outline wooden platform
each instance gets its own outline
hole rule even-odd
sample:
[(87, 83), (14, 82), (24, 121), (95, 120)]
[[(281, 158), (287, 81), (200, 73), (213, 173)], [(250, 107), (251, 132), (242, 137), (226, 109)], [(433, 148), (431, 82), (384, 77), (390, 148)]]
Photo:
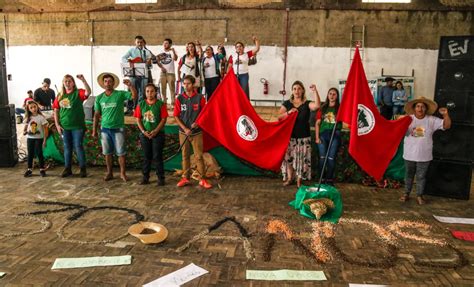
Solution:
[[(197, 187), (196, 182), (191, 186), (179, 189), (175, 186), (179, 178), (166, 174), (167, 186), (156, 188), (154, 178), (150, 186), (138, 186), (141, 176), (138, 170), (129, 171), (131, 182), (124, 183), (116, 179), (106, 183), (102, 181), (104, 168), (91, 168), (87, 179), (75, 177), (64, 179), (59, 177), (62, 167), (49, 169), (47, 178), (36, 176), (23, 179), (24, 163), (15, 168), (0, 169), (2, 202), (0, 213), (0, 272), (8, 273), (0, 280), (0, 286), (140, 286), (193, 262), (208, 270), (207, 274), (183, 286), (320, 286), (345, 286), (349, 283), (387, 284), (401, 286), (472, 286), (474, 279), (474, 244), (452, 238), (448, 229), (474, 231), (473, 225), (450, 225), (437, 222), (431, 215), (474, 217), (473, 202), (430, 197), (427, 205), (419, 206), (412, 200), (404, 204), (397, 200), (402, 191), (347, 184), (336, 185), (343, 196), (344, 208), (343, 221), (334, 227), (335, 236), (331, 241), (323, 240), (327, 247), (338, 249), (342, 253), (336, 253), (325, 263), (320, 263), (311, 250), (321, 250), (311, 246), (316, 243), (311, 220), (301, 216), (287, 204), (293, 199), (296, 190), (295, 186), (283, 187), (279, 178), (247, 177), (225, 177), (219, 181), (213, 180), (214, 188), (208, 191)], [(110, 244), (86, 244), (92, 241), (105, 241), (124, 235), (136, 216), (116, 209), (90, 210), (75, 220), (68, 219), (77, 209), (24, 218), (13, 215), (61, 208), (65, 206), (33, 204), (39, 200), (81, 205), (88, 208), (102, 206), (131, 209), (143, 215), (146, 220), (163, 224), (169, 229), (169, 238), (159, 245), (144, 245), (130, 235)], [(248, 234), (253, 258), (248, 259), (242, 241), (206, 237), (192, 244), (183, 252), (175, 252), (198, 234), (225, 217), (234, 217)], [(250, 281), (245, 278), (246, 269), (287, 269), (324, 271), (328, 282), (262, 281)], [(133, 255), (132, 265), (113, 267), (51, 270), (54, 259), (65, 257), (110, 256), (115, 255)], [(379, 240), (367, 222), (386, 230), (404, 220), (422, 222), (432, 229), (402, 228), (403, 232), (429, 239), (445, 240), (448, 244), (443, 246), (412, 240), (391, 231), (392, 239), (386, 242)], [(273, 247), (269, 249), (267, 225), (273, 220), (281, 220), (293, 234), (292, 241), (287, 241), (281, 233), (276, 235)], [(232, 222), (227, 222), (209, 235), (243, 237), (241, 232)], [(28, 234), (42, 229), (41, 219), (52, 226), (37, 234)], [(368, 220), (364, 225), (353, 220)]]

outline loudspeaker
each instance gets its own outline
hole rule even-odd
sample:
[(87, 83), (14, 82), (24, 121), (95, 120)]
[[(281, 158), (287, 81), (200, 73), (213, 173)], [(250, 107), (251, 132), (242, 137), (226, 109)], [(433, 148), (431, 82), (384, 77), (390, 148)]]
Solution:
[(433, 160), (430, 164), (427, 174), (425, 190), (426, 194), (443, 197), (458, 199), (468, 200), (470, 195), (470, 191), (472, 172), (472, 168), (471, 163), (466, 163), (449, 161), (439, 160)]
[(437, 70), (437, 88), (440, 89), (463, 90), (468, 90), (473, 89), (474, 75), (474, 60), (439, 60)]
[(14, 136), (16, 136), (16, 125), (15, 110), (14, 105), (7, 105), (9, 106), (4, 106), (0, 107), (0, 138), (8, 138)]
[(445, 36), (441, 37), (440, 42), (439, 59), (469, 59), (474, 60), (474, 36), (470, 35), (471, 36)]
[(9, 138), (0, 138), (0, 167), (12, 167), (16, 165), (18, 161), (18, 154), (17, 137), (16, 135)]
[(8, 96), (7, 77), (6, 67), (5, 40), (1, 38), (0, 38), (0, 107), (2, 107), (6, 105), (8, 105)]
[(435, 100), (440, 107), (448, 107), (450, 117), (454, 123), (470, 124), (474, 125), (474, 90), (438, 90), (435, 95)]
[(474, 127), (469, 125), (465, 125), (453, 124), (450, 129), (444, 131), (440, 130), (433, 133), (433, 154), (434, 158), (442, 160), (453, 160), (469, 162), (474, 160)]

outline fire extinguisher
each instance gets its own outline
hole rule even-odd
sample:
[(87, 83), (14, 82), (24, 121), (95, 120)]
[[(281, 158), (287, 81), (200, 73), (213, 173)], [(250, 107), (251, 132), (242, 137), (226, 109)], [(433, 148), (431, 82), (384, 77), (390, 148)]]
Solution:
[(261, 78), (260, 81), (263, 85), (263, 93), (264, 95), (268, 95), (269, 91), (269, 84), (268, 80), (264, 79), (266, 78)]

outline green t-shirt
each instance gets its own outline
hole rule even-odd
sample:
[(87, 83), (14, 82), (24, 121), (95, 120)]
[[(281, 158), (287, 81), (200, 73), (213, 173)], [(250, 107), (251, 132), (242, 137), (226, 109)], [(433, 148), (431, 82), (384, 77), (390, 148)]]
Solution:
[(59, 113), (59, 117), (61, 126), (66, 130), (85, 129), (85, 117), (83, 105), (83, 99), (80, 98), (79, 91), (84, 96), (84, 90), (80, 90), (76, 89), (76, 90), (69, 94), (64, 94), (58, 99)]
[(147, 103), (145, 99), (141, 101), (140, 101), (139, 105), (141, 116), (143, 127), (144, 127), (146, 131), (151, 131), (155, 129), (157, 127), (161, 120), (161, 109), (163, 105), (163, 103), (161, 100), (157, 100), (154, 104), (150, 105)]
[(124, 126), (124, 101), (132, 99), (130, 92), (118, 90), (114, 90), (111, 95), (107, 96), (105, 92), (101, 94), (96, 98), (94, 107), (95, 111), (99, 112), (102, 116), (101, 123), (101, 128), (110, 128), (108, 129), (123, 128)]
[[(326, 130), (332, 130), (336, 122), (336, 112), (334, 107), (328, 107), (324, 113), (323, 113), (321, 109), (321, 116), (320, 133)], [(338, 123), (337, 127), (335, 128), (340, 129), (341, 129), (341, 123)]]

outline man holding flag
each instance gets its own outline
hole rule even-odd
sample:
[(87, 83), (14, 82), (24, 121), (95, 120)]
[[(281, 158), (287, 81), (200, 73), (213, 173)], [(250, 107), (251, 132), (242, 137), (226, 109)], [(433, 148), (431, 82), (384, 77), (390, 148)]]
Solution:
[(406, 117), (396, 121), (391, 121), (387, 120), (380, 115), (375, 104), (369, 88), (364, 70), (362, 64), (358, 48), (357, 47), (350, 70), (337, 117), (337, 121), (341, 121), (350, 125), (350, 134), (349, 153), (362, 169), (377, 180), (382, 178), (386, 169), (394, 155), (411, 122), (411, 117)]

